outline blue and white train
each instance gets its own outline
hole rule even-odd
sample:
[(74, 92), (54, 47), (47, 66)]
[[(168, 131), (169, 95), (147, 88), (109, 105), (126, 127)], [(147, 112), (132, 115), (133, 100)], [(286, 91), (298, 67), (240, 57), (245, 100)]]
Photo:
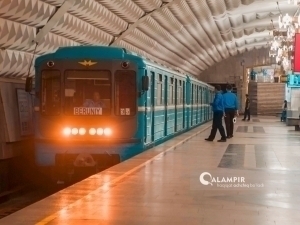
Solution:
[[(37, 165), (43, 168), (79, 167), (94, 166), (100, 169), (109, 167), (136, 155), (155, 145), (202, 124), (212, 119), (212, 112), (209, 103), (212, 102), (214, 91), (213, 87), (194, 78), (152, 63), (122, 48), (99, 46), (60, 47), (56, 52), (38, 57), (35, 62), (35, 89), (36, 93), (35, 104), (35, 152)], [(84, 102), (100, 101), (101, 105), (88, 105)]]

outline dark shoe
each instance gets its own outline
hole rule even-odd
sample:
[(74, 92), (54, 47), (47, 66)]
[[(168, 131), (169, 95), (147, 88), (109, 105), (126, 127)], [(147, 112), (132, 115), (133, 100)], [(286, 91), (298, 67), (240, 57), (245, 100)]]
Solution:
[(227, 139), (229, 139), (233, 137), (232, 134), (231, 136), (227, 136)]
[(249, 121), (250, 121), (250, 119), (246, 120)]
[(217, 141), (219, 142), (226, 142), (226, 139), (221, 139), (219, 140)]
[(204, 140), (209, 141), (213, 141), (213, 139), (207, 138)]
[(242, 119), (242, 121), (245, 121), (245, 119)]

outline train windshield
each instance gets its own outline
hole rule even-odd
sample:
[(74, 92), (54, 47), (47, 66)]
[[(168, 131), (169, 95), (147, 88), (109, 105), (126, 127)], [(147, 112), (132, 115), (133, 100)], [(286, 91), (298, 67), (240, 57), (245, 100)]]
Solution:
[(76, 70), (67, 70), (65, 73), (64, 91), (65, 97), (65, 114), (69, 115), (84, 116), (92, 116), (111, 115), (111, 75), (110, 71), (98, 70), (99, 71)]
[(45, 115), (53, 116), (58, 115), (60, 114), (61, 106), (61, 76), (60, 71), (54, 70), (45, 70), (43, 71), (42, 72), (42, 94), (41, 99), (42, 113)]
[(137, 98), (136, 85), (136, 76), (135, 71), (117, 71), (115, 75), (115, 114), (121, 116), (132, 116), (136, 114), (137, 105), (136, 102)]

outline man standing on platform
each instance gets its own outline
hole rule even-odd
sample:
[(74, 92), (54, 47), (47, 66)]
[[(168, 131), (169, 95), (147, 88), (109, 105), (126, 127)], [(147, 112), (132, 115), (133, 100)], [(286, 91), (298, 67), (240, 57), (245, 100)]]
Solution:
[(226, 142), (226, 138), (225, 131), (222, 124), (222, 118), (224, 114), (224, 107), (223, 100), (223, 96), (221, 92), (221, 88), (219, 84), (215, 87), (216, 91), (214, 101), (211, 105), (213, 109), (213, 122), (211, 131), (210, 136), (206, 139), (204, 140), (209, 141), (213, 141), (215, 137), (217, 131), (218, 129), (221, 135), (221, 139), (217, 141), (220, 142)]
[(232, 92), (232, 86), (228, 84), (226, 88), (227, 92), (223, 95), (224, 102), (225, 116), (225, 120), (226, 128), (227, 138), (232, 138), (233, 136), (234, 125), (233, 121), (234, 117), (238, 115), (238, 105), (237, 96), (233, 93)]
[(246, 96), (245, 109), (243, 121), (245, 121), (245, 120), (248, 115), (248, 120), (246, 121), (250, 121), (250, 100), (248, 94), (246, 94)]

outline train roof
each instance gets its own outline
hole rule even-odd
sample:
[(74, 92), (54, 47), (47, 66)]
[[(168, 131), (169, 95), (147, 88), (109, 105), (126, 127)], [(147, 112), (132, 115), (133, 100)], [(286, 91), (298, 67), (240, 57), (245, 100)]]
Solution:
[(155, 63), (145, 59), (144, 60), (146, 64), (159, 69), (164, 70), (168, 72), (172, 73), (185, 78), (188, 77), (192, 80), (202, 84), (206, 86), (210, 87), (214, 89), (214, 87), (213, 86), (206, 83), (191, 75), (185, 74), (186, 73), (181, 73), (173, 69), (168, 68)]
[(148, 65), (164, 70), (182, 77), (189, 77), (189, 79), (199, 82), (204, 85), (214, 87), (201, 81), (197, 78), (191, 75), (185, 74), (158, 64), (150, 61), (143, 57), (139, 55), (124, 48), (108, 46), (67, 46), (65, 47), (60, 47), (54, 52), (50, 53), (40, 56), (35, 60), (35, 64), (38, 64), (45, 60), (53, 58), (60, 59), (77, 59), (80, 57), (82, 58), (83, 54), (87, 58), (111, 59), (130, 59), (135, 60), (140, 62), (143, 66)]
[(65, 47), (61, 47), (59, 48), (54, 52), (47, 54), (41, 56), (36, 59), (35, 63), (38, 64), (41, 62), (50, 58), (63, 59), (75, 59), (82, 58), (83, 54), (86, 58), (109, 59), (130, 59), (138, 61), (140, 61), (140, 63), (143, 63), (143, 59), (140, 57), (128, 51), (124, 48), (113, 47), (107, 46), (69, 46)]

